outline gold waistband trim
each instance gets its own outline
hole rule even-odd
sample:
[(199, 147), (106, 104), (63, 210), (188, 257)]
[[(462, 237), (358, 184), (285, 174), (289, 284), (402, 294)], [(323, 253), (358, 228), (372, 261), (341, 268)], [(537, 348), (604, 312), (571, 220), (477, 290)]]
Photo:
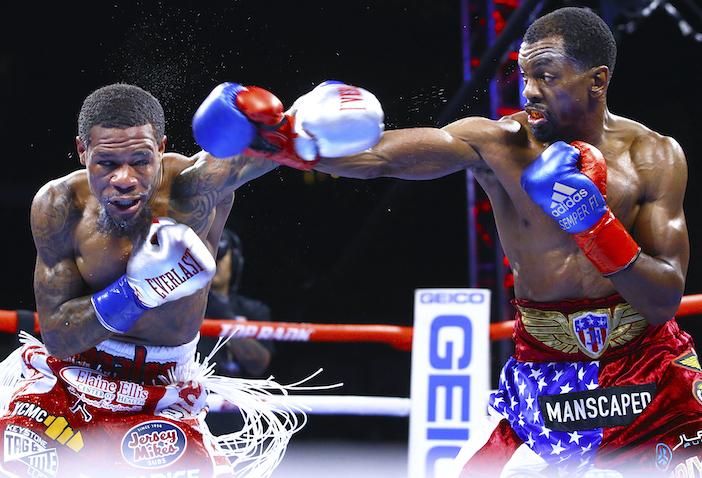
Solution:
[(621, 347), (632, 342), (648, 328), (649, 324), (642, 315), (627, 303), (622, 303), (611, 307), (582, 310), (567, 314), (554, 310), (543, 310), (517, 305), (525, 331), (534, 338), (546, 346), (566, 354), (576, 354), (580, 352), (594, 359), (601, 357), (608, 349)]

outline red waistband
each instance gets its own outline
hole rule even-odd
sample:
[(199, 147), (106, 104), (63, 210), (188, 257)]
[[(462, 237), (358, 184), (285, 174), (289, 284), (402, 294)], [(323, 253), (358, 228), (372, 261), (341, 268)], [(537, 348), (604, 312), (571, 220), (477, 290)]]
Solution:
[[(675, 336), (681, 334), (674, 319), (660, 327), (651, 327), (639, 313), (634, 309), (619, 295), (600, 299), (567, 300), (560, 302), (546, 303), (523, 300), (512, 300), (513, 305), (517, 308), (516, 321), (513, 337), (515, 344), (515, 358), (520, 361), (537, 362), (564, 361), (572, 362), (580, 361), (604, 360), (626, 354), (645, 343), (665, 341), (667, 337)], [(605, 320), (604, 325), (587, 326), (583, 327), (583, 319), (590, 320), (591, 316), (597, 320)], [(595, 336), (603, 340), (594, 347), (588, 343)], [(586, 328), (585, 333), (577, 332)]]
[(603, 308), (612, 307), (626, 301), (618, 294), (606, 298), (596, 299), (581, 299), (573, 300), (569, 299), (559, 302), (537, 302), (521, 299), (514, 299), (510, 302), (516, 306), (526, 307), (541, 310), (556, 310), (565, 314), (569, 314), (575, 312), (588, 309)]

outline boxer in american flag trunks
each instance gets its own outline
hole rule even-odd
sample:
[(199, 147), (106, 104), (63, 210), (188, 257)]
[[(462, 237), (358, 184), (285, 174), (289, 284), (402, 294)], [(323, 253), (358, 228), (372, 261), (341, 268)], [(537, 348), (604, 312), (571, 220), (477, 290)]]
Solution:
[[(315, 168), (329, 174), (364, 179), (385, 176), (410, 180), (428, 180), (469, 169), (490, 199), (501, 244), (514, 274), (514, 293), (521, 316), (516, 333), (518, 352), (505, 367), (500, 390), (492, 399), (493, 412), (497, 415), (495, 441), (471, 461), (469, 450), (479, 451), (485, 443), (469, 443), (457, 462), (455, 476), (466, 462), (465, 476), (529, 476), (533, 473), (552, 475), (593, 473), (600, 465), (633, 467), (641, 476), (648, 472), (666, 476), (696, 476), (701, 451), (695, 443), (702, 417), (697, 399), (699, 373), (690, 338), (672, 320), (683, 294), (689, 259), (689, 243), (683, 206), (687, 177), (685, 154), (676, 140), (610, 111), (606, 99), (616, 60), (616, 40), (605, 22), (586, 8), (564, 7), (540, 17), (528, 27), (519, 50), (518, 64), (523, 81), (524, 110), (497, 120), (473, 116), (459, 119), (442, 128), (410, 128), (385, 131), (380, 141), (367, 151), (341, 158), (322, 158)], [(525, 465), (519, 475), (503, 468), (510, 459), (509, 468)], [(576, 457), (578, 441), (586, 448)], [(571, 301), (580, 312), (570, 314)]]
[(654, 328), (618, 295), (606, 299), (573, 301), (549, 304), (518, 300), (513, 301), (518, 311), (514, 337), (516, 352), (501, 371), (498, 390), (490, 397), (490, 416), (479, 436), (473, 438), (457, 458), (462, 470), (460, 477), (525, 476), (580, 476), (593, 469), (618, 471), (608, 476), (635, 476), (688, 477), (699, 476), (702, 466), (699, 458), (702, 454), (702, 371), (690, 336), (679, 329), (674, 319)]

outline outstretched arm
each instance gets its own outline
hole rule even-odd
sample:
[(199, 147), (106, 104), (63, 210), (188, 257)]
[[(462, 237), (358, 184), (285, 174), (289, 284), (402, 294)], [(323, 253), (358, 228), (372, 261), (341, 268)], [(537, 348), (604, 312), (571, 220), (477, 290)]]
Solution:
[(500, 129), (496, 122), (475, 116), (458, 121), (444, 128), (413, 128), (385, 131), (377, 144), (371, 148), (358, 154), (337, 158), (322, 158), (314, 169), (327, 173), (352, 178), (365, 179), (381, 177), (389, 177), (412, 180), (435, 179), (476, 165), (482, 160), (473, 145), (480, 144), (483, 132)]
[(181, 223), (188, 224), (199, 234), (208, 227), (211, 212), (214, 207), (227, 199), (236, 189), (276, 168), (278, 164), (268, 159), (241, 155), (228, 158), (217, 158), (203, 151), (189, 159), (180, 158), (193, 164), (185, 169), (173, 180), (168, 216)]
[(361, 151), (377, 142), (382, 130), (383, 112), (378, 100), (367, 90), (338, 82), (323, 82), (298, 100), (287, 114), (283, 112), (283, 105), (275, 95), (261, 88), (251, 86), (245, 87), (235, 83), (223, 83), (214, 88), (195, 113), (193, 120), (193, 135), (203, 151), (190, 160), (192, 164), (175, 179), (169, 214), (179, 220), (187, 218), (197, 232), (203, 230), (212, 207), (228, 196), (241, 185), (264, 174), (280, 164), (304, 170), (311, 170), (320, 155), (337, 156)]
[[(290, 123), (282, 112), (282, 102), (268, 91), (255, 87), (246, 87), (233, 83), (223, 83), (214, 88), (195, 113), (192, 124), (194, 137), (203, 150), (190, 158), (171, 154), (173, 162), (181, 162), (186, 165), (176, 169), (178, 176), (172, 179), (173, 184), (169, 204), (169, 216), (180, 222), (188, 224), (199, 234), (209, 227), (210, 213), (216, 205), (228, 200), (234, 191), (242, 185), (265, 174), (279, 165), (274, 159), (285, 156), (292, 148), (290, 133)], [(266, 149), (260, 154), (251, 149), (254, 144)]]
[(632, 230), (632, 236), (642, 248), (642, 253), (632, 266), (611, 278), (613, 284), (624, 298), (643, 314), (652, 325), (660, 325), (675, 315), (683, 295), (689, 259), (689, 240), (683, 206), (687, 176), (687, 167), (684, 154), (677, 142), (670, 138), (654, 138), (646, 137), (632, 147), (632, 157), (645, 185), (646, 199), (640, 208)]

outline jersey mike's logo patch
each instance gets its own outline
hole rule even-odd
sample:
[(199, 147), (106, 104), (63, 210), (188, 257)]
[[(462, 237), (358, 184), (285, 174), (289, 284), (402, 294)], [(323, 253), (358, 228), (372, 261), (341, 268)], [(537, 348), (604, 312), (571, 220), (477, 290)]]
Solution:
[(601, 314), (589, 312), (584, 315), (573, 319), (573, 329), (581, 349), (585, 353), (592, 358), (597, 358), (602, 355), (608, 342), (610, 329), (609, 316), (606, 314)]
[(545, 426), (552, 430), (561, 431), (571, 431), (609, 427), (626, 426), (632, 423), (646, 408), (656, 395), (656, 386), (653, 382), (648, 384), (612, 387), (554, 395), (544, 395), (539, 397), (539, 403)]
[(173, 423), (161, 420), (156, 420), (143, 423), (131, 428), (122, 439), (121, 450), (123, 458), (132, 465), (141, 468), (150, 469), (161, 468), (176, 462), (184, 454), (187, 444), (187, 440), (183, 430)]

